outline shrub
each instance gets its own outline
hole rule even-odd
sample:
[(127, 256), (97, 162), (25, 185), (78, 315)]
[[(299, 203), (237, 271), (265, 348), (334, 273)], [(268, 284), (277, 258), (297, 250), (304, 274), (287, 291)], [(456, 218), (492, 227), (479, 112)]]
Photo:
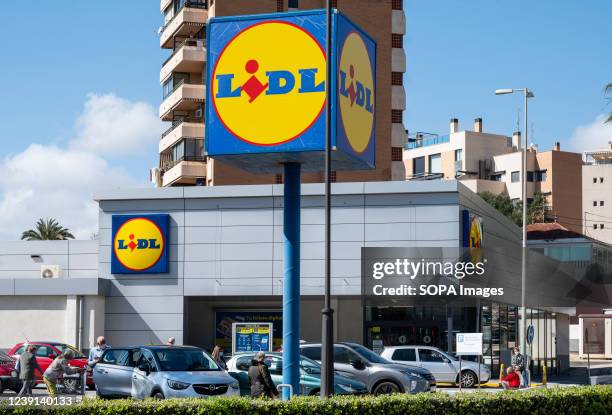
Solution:
[(148, 400), (142, 401), (121, 400), (105, 401), (94, 399), (85, 399), (81, 404), (61, 407), (9, 407), (6, 402), (0, 403), (0, 415), (11, 414), (87, 415), (91, 414), (110, 415), (175, 415), (182, 414), (249, 415), (253, 414), (282, 415), (308, 415), (312, 414), (329, 415), (348, 414), (352, 415), (455, 414), (469, 415), (474, 414), (510, 414), (514, 415), (529, 414), (580, 415), (603, 414), (612, 414), (612, 386), (575, 387), (508, 391), (496, 393), (479, 392), (450, 395), (443, 393), (428, 394), (349, 397), (341, 396), (328, 399), (321, 399), (314, 397), (298, 397), (288, 402), (264, 400), (254, 400), (246, 398), (176, 399), (161, 401)]

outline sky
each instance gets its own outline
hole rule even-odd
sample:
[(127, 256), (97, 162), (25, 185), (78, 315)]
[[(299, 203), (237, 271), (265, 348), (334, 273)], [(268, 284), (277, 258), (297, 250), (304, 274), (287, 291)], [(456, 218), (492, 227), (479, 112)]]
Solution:
[[(162, 20), (157, 0), (79, 2), (62, 0), (52, 2), (39, 0), (4, 4), (0, 36), (4, 40), (0, 71), (0, 195), (0, 240), (15, 240), (40, 217), (55, 217), (79, 238), (88, 238), (97, 231), (97, 208), (91, 197), (95, 192), (106, 188), (150, 186), (148, 169), (157, 165), (157, 147), (164, 125), (156, 117), (163, 93), (159, 84), (159, 69), (168, 52), (160, 50), (157, 32)], [(404, 45), (407, 54), (405, 126), (413, 133), (420, 131), (447, 134), (449, 118), (459, 118), (461, 129), (472, 129), (474, 117), (484, 118), (484, 131), (509, 135), (517, 128), (517, 111), (523, 109), (520, 95), (494, 96), (496, 88), (531, 88), (537, 97), (530, 101), (530, 139), (546, 151), (558, 140), (563, 148), (578, 151), (604, 146), (612, 136), (612, 125), (602, 125), (603, 114), (612, 109), (604, 105), (603, 86), (612, 80), (612, 0), (523, 0), (503, 1), (481, 0), (404, 0), (407, 28)]]

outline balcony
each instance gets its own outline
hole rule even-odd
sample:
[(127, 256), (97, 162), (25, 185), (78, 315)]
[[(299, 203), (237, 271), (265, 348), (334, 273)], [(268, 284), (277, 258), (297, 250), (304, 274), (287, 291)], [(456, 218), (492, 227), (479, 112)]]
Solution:
[(204, 157), (188, 157), (178, 160), (169, 162), (162, 166), (164, 171), (163, 175), (162, 184), (163, 187), (179, 184), (195, 184), (197, 178), (205, 178), (207, 169)]
[(172, 0), (160, 0), (160, 12), (162, 12), (163, 13), (166, 9), (172, 2)]
[(185, 39), (163, 63), (160, 73), (160, 82), (162, 82), (170, 76), (173, 72), (194, 73), (205, 73), (206, 52), (205, 45), (205, 39)]
[(160, 48), (173, 48), (173, 41), (175, 36), (184, 37), (189, 37), (194, 35), (204, 27), (208, 19), (208, 4), (204, 1), (190, 1), (186, 0), (185, 3), (164, 26), (160, 38)]
[(185, 119), (173, 123), (171, 127), (167, 131), (163, 133), (159, 145), (159, 153), (163, 152), (171, 147), (183, 138), (195, 138), (204, 139), (204, 124), (202, 119)]
[(408, 140), (407, 134), (403, 123), (392, 123), (391, 138), (393, 148), (394, 147), (405, 147)]
[(405, 14), (403, 10), (392, 10), (392, 33), (397, 34), (405, 34), (406, 30), (406, 19)]
[(406, 146), (407, 151), (408, 150), (440, 144), (446, 143), (450, 142), (450, 136), (448, 135), (440, 136), (433, 134), (426, 137), (421, 135), (420, 137), (417, 133), (416, 139), (410, 138)]
[(391, 66), (393, 72), (397, 72), (406, 73), (406, 54), (404, 48), (392, 48), (392, 62)]
[(406, 110), (406, 95), (405, 91), (404, 86), (396, 85), (392, 85), (391, 104), (391, 108), (395, 110)]
[(201, 108), (204, 102), (206, 93), (206, 86), (200, 83), (193, 81), (181, 80), (165, 98), (160, 106), (159, 115), (163, 121), (172, 121), (172, 113), (175, 111), (180, 111), (189, 112)]

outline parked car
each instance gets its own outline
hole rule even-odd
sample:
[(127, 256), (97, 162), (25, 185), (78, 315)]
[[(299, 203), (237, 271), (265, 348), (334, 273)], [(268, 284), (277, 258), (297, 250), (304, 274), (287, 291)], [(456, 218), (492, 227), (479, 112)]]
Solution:
[(21, 382), (18, 378), (15, 368), (16, 360), (6, 354), (0, 353), (0, 394), (7, 390), (11, 390), (18, 393), (21, 388)]
[[(416, 365), (427, 369), (432, 372), (436, 379), (440, 382), (448, 382), (458, 384), (459, 380), (459, 359), (454, 356), (435, 347), (427, 346), (395, 346), (391, 347), (386, 347), (381, 354), (382, 357), (394, 362), (414, 366)], [(461, 386), (468, 388), (476, 386), (478, 382), (485, 383), (490, 379), (491, 375), (490, 369), (486, 365), (471, 361), (466, 360), (462, 360), (461, 365)], [(480, 372), (480, 379), (477, 377)]]
[[(26, 346), (31, 344), (37, 346), (36, 356), (36, 360), (44, 372), (54, 359), (67, 349), (73, 350), (74, 358), (69, 361), (69, 365), (77, 367), (87, 367), (87, 357), (77, 349), (70, 345), (64, 343), (48, 341), (29, 341), (24, 343), (18, 343), (9, 350), (7, 354), (16, 359), (22, 354)], [(61, 380), (60, 384), (69, 392), (75, 392), (78, 388), (78, 379), (72, 375)], [(87, 371), (87, 387), (93, 390), (93, 381), (91, 371)], [(35, 370), (36, 384), (43, 383), (42, 378), (42, 374)]]
[[(436, 388), (436, 379), (428, 370), (415, 366), (407, 366), (393, 363), (380, 356), (364, 346), (354, 343), (338, 343), (333, 346), (335, 372), (343, 376), (365, 383), (370, 393), (375, 394), (434, 392)], [(300, 347), (302, 355), (320, 362), (321, 358), (321, 344), (302, 344)]]
[[(321, 384), (320, 376), (321, 372), (320, 364), (301, 355), (300, 360), (300, 395), (319, 395)], [(250, 387), (248, 375), (248, 370), (255, 353), (246, 353), (232, 356), (232, 358), (228, 360), (227, 365), (230, 375), (239, 381), (241, 395), (250, 395)], [(334, 376), (334, 393), (339, 395), (358, 394), (364, 394), (369, 391), (364, 383), (338, 375)], [(282, 384), (282, 353), (271, 352), (266, 354), (265, 364), (269, 366), (270, 375), (275, 385)]]
[(188, 346), (145, 346), (107, 349), (103, 354), (100, 361), (94, 366), (93, 375), (97, 395), (102, 398), (113, 397), (131, 397), (137, 399), (152, 397), (159, 399), (185, 397), (229, 396), (239, 394), (239, 383), (224, 370), (217, 365), (207, 352), (200, 348)]

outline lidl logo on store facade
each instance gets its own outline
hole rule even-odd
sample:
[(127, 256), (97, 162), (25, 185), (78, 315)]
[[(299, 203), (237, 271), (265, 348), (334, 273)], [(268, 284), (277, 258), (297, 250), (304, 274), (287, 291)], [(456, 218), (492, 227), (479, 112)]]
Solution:
[(111, 273), (116, 274), (161, 273), (168, 272), (167, 248), (168, 244), (168, 226), (169, 216), (165, 214), (156, 214), (154, 215), (113, 215), (112, 220), (112, 246)]
[(220, 53), (212, 74), (212, 103), (219, 120), (236, 138), (257, 146), (271, 146), (286, 143), (304, 134), (320, 116), (325, 106), (326, 72), (326, 58), (324, 48), (315, 37), (303, 28), (289, 21), (266, 20), (243, 29), (234, 36)]

